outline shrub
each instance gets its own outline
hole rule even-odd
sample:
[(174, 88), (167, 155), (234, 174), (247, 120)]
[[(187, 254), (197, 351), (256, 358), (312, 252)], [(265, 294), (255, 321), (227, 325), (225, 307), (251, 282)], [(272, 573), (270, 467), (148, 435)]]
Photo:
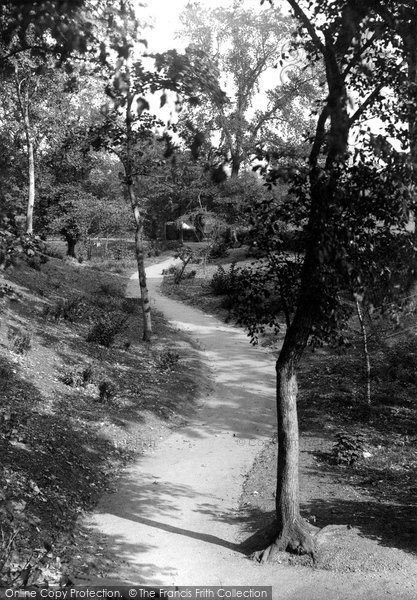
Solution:
[(170, 275), (175, 274), (175, 273), (179, 268), (178, 266), (174, 265), (170, 265), (168, 268), (163, 270), (162, 273), (164, 275)]
[(387, 379), (404, 384), (412, 384), (417, 385), (417, 374), (416, 370), (417, 358), (417, 337), (410, 337), (409, 339), (399, 342), (389, 349), (386, 354), (386, 359), (387, 363), (381, 371), (382, 378)]
[(63, 249), (58, 248), (58, 247), (51, 244), (46, 245), (45, 253), (46, 255), (52, 258), (63, 259), (66, 255), (65, 250)]
[(113, 313), (118, 311), (120, 306), (120, 300), (110, 295), (96, 295), (93, 300), (95, 307), (99, 309), (99, 312), (104, 313)]
[(288, 230), (284, 231), (281, 231), (279, 235), (281, 239), (283, 247), (283, 250), (302, 253), (305, 249), (306, 239), (306, 235), (304, 231), (300, 230)]
[(18, 354), (25, 355), (30, 349), (32, 344), (31, 341), (31, 336), (29, 332), (25, 332), (20, 328), (15, 329), (9, 326), (7, 337), (11, 345), (12, 350)]
[(127, 317), (118, 313), (110, 313), (101, 315), (90, 330), (86, 338), (87, 342), (94, 343), (107, 347), (110, 347), (113, 343), (116, 335), (122, 331), (126, 325)]
[(183, 267), (177, 266), (174, 267), (173, 276), (173, 280), (176, 285), (178, 285), (184, 277)]
[(19, 302), (23, 296), (19, 292), (11, 286), (7, 284), (0, 284), (0, 311), (6, 303), (6, 299), (13, 302)]
[(97, 294), (101, 294), (110, 296), (115, 297), (123, 297), (124, 295), (122, 289), (118, 286), (112, 283), (102, 283), (96, 292)]
[(121, 304), (121, 310), (127, 314), (131, 314), (130, 315), (135, 313), (138, 305), (138, 302), (136, 298), (124, 298)]
[(341, 465), (353, 466), (363, 455), (365, 444), (365, 436), (360, 433), (351, 434), (346, 432), (341, 432), (336, 435), (337, 440), (332, 450), (331, 458), (333, 463)]
[(60, 299), (52, 306), (46, 306), (42, 313), (44, 318), (51, 318), (57, 321), (63, 319), (72, 322), (82, 318), (86, 314), (87, 308), (86, 298), (80, 294), (68, 299)]
[(163, 275), (173, 275), (173, 282), (178, 285), (183, 279), (190, 279), (195, 278), (196, 274), (195, 269), (187, 273), (185, 271), (185, 265), (172, 265), (163, 271)]
[(219, 266), (217, 271), (213, 276), (210, 282), (210, 286), (212, 290), (215, 295), (226, 295), (231, 294), (235, 292), (238, 281), (239, 274), (239, 270), (233, 262), (227, 271), (221, 266)]
[(91, 364), (86, 366), (80, 365), (82, 366), (71, 367), (63, 371), (60, 378), (62, 382), (66, 385), (73, 387), (85, 387), (94, 381), (94, 375), (93, 368)]
[(27, 262), (28, 266), (33, 269), (37, 271), (41, 271), (41, 265), (45, 263), (47, 259), (42, 261), (42, 257), (38, 255), (35, 256), (31, 257), (27, 260)]
[(102, 402), (111, 400), (115, 395), (116, 391), (116, 387), (114, 383), (108, 380), (104, 380), (100, 382), (98, 386), (99, 390), (99, 400)]
[(178, 353), (168, 349), (164, 349), (166, 350), (161, 351), (157, 358), (157, 365), (160, 369), (165, 371), (173, 369), (177, 364), (179, 360), (179, 355)]
[(146, 249), (147, 256), (150, 258), (159, 256), (161, 253), (160, 247), (158, 243), (154, 241), (150, 241)]
[(6, 364), (1, 364), (0, 367), (0, 384), (12, 380), (14, 375), (13, 371), (10, 365)]
[(173, 251), (173, 252), (177, 251), (181, 248), (181, 244), (176, 240), (164, 240), (161, 245), (162, 252), (163, 251)]
[(111, 268), (111, 270), (112, 272), (118, 274), (122, 274), (126, 268), (121, 265), (116, 265)]
[(13, 287), (7, 284), (1, 284), (0, 287), (0, 296), (1, 298), (5, 296), (9, 297), (11, 299), (16, 299), (21, 296)]
[(214, 259), (226, 257), (229, 253), (230, 244), (223, 238), (217, 239), (219, 240), (214, 241), (210, 249), (208, 256), (209, 259)]

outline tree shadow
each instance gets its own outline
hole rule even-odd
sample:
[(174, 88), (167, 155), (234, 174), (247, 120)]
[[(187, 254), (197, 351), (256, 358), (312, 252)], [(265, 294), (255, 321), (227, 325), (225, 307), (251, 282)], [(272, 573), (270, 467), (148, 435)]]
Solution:
[[(105, 546), (124, 563), (129, 565), (128, 572), (137, 574), (136, 583), (151, 585), (163, 584), (160, 578), (162, 572), (165, 577), (171, 574), (172, 580), (176, 580), (177, 572), (171, 565), (179, 563), (175, 559), (175, 554), (181, 553), (184, 538), (191, 540), (185, 546), (189, 552), (192, 547), (197, 554), (204, 556), (207, 546), (216, 546), (244, 556), (248, 553), (242, 545), (212, 532), (212, 527), (202, 520), (200, 513), (210, 514), (215, 522), (222, 519), (221, 510), (218, 506), (218, 500), (215, 496), (207, 502), (207, 493), (201, 493), (191, 485), (177, 484), (142, 471), (139, 482), (133, 472), (127, 473), (119, 483), (118, 493), (105, 495), (96, 510), (92, 531), (102, 532), (104, 522), (105, 535), (101, 534)], [(165, 546), (175, 550), (167, 552), (167, 564), (153, 562), (155, 552)], [(199, 504), (198, 499), (201, 495), (205, 500)], [(229, 517), (222, 522), (232, 521)]]
[[(190, 516), (189, 522), (195, 521), (197, 529), (199, 522), (198, 515), (193, 518), (193, 513), (203, 513), (212, 515), (214, 520), (230, 523), (236, 520), (229, 516), (225, 517), (217, 507), (217, 498), (213, 496), (213, 504), (196, 505), (196, 501), (202, 494), (190, 485), (177, 484), (167, 481), (163, 481), (149, 473), (143, 472), (139, 483), (131, 473), (120, 482), (117, 495), (109, 494), (104, 497), (102, 502), (98, 507), (97, 513), (102, 512), (127, 521), (170, 533), (206, 542), (241, 552), (240, 545), (223, 539), (208, 532), (195, 531), (180, 526), (179, 523), (184, 522), (183, 515), (185, 510)], [(122, 503), (119, 498), (123, 498)]]
[[(315, 523), (320, 528), (330, 524), (341, 525), (358, 528), (364, 536), (376, 540), (383, 546), (398, 548), (413, 554), (417, 554), (417, 509), (415, 499), (408, 486), (401, 486), (401, 474), (387, 472), (383, 467), (374, 467), (367, 462), (362, 462), (351, 468), (328, 464), (329, 454), (313, 452), (320, 462), (313, 468), (306, 468), (307, 477), (313, 478), (317, 475), (323, 476), (333, 483), (334, 488), (339, 483), (341, 489), (336, 489), (336, 497), (307, 499), (301, 506), (308, 518), (314, 517)], [(351, 494), (346, 486), (351, 486), (357, 498), (353, 499), (341, 497), (343, 483), (346, 493)], [(417, 474), (414, 468), (414, 475), (408, 474), (415, 482)]]
[(123, 461), (129, 454), (119, 450), (116, 455), (113, 445), (95, 429), (83, 422), (75, 412), (71, 415), (63, 413), (40, 393), (39, 389), (22, 375), (19, 365), (1, 355), (0, 364), (2, 375), (0, 386), (0, 450), (2, 461), (1, 481), (7, 498), (25, 500), (27, 513), (39, 519), (37, 534), (33, 528), (30, 533), (42, 544), (45, 539), (53, 538), (63, 531), (68, 531), (82, 510), (92, 508), (106, 487), (112, 464), (116, 461)]
[(344, 500), (340, 499), (334, 500), (324, 500), (320, 498), (312, 500), (301, 508), (308, 510), (309, 515), (315, 515), (315, 525), (322, 528), (329, 524), (336, 525), (345, 525), (349, 527), (355, 527), (363, 537), (375, 540), (381, 545), (391, 548), (397, 548), (413, 554), (417, 554), (417, 522), (416, 507), (411, 505), (384, 505), (375, 500), (366, 501)]

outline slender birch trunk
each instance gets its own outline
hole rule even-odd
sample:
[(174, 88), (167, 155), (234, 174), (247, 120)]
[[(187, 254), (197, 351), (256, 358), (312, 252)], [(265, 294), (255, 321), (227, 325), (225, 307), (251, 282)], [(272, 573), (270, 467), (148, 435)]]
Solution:
[(362, 308), (359, 300), (357, 296), (355, 298), (356, 309), (360, 326), (362, 339), (362, 345), (365, 364), (366, 380), (365, 397), (367, 405), (371, 405), (371, 366), (369, 350), (368, 343), (368, 337), (365, 323)]
[(138, 269), (138, 273), (141, 296), (141, 303), (143, 318), (143, 340), (147, 342), (151, 341), (152, 333), (151, 309), (147, 285), (144, 261), (145, 253), (143, 238), (144, 228), (144, 221), (140, 206), (134, 190), (134, 160), (133, 151), (132, 112), (133, 95), (129, 93), (127, 98), (126, 107), (126, 154), (124, 164), (127, 190), (136, 226), (135, 237), (135, 250)]
[[(30, 108), (29, 87), (26, 79), (19, 80), (19, 75), (17, 65), (15, 71), (15, 83), (19, 107), (21, 114), (25, 133), (28, 164), (28, 199), (26, 221), (26, 232), (33, 235), (33, 216), (35, 200), (35, 167), (34, 148), (33, 135), (30, 121), (29, 106)], [(26, 82), (26, 89), (22, 94), (22, 85)]]

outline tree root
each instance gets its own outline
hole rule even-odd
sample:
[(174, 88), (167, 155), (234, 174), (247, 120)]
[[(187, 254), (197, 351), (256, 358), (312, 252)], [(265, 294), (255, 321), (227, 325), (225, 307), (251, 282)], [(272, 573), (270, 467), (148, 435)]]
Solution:
[(252, 554), (251, 558), (256, 561), (262, 564), (272, 561), (275, 555), (279, 552), (286, 551), (293, 554), (302, 555), (309, 555), (315, 563), (316, 556), (316, 544), (312, 533), (309, 528), (308, 523), (300, 519), (291, 524), (284, 527), (284, 528), (267, 547)]

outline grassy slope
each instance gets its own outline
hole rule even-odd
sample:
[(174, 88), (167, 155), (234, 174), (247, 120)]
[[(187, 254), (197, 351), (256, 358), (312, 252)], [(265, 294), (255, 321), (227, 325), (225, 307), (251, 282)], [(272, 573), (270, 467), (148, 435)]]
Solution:
[[(1, 457), (0, 488), (5, 491), (0, 501), (0, 511), (6, 524), (6, 545), (12, 531), (17, 532), (16, 547), (20, 552), (8, 552), (8, 566), (16, 570), (15, 576), (7, 572), (7, 565), (0, 569), (4, 582), (9, 583), (15, 577), (20, 584), (28, 573), (19, 571), (32, 550), (36, 550), (30, 562), (34, 565), (29, 583), (40, 577), (52, 581), (65, 571), (92, 571), (86, 556), (94, 557), (95, 571), (105, 570), (105, 559), (94, 541), (80, 530), (74, 538), (75, 519), (83, 510), (92, 508), (102, 492), (114, 483), (115, 475), (126, 461), (152, 447), (172, 427), (184, 421), (192, 411), (202, 379), (197, 354), (166, 325), (160, 315), (154, 315), (155, 340), (150, 347), (141, 342), (139, 301), (123, 299), (127, 277), (52, 258), (38, 272), (23, 265), (6, 276), (6, 282), (19, 292), (18, 301), (8, 301), (1, 315), (0, 340), (0, 453)], [(109, 313), (126, 317), (126, 326), (109, 349), (86, 341), (87, 334), (100, 315)], [(56, 320), (56, 305), (63, 299), (76, 299), (72, 306), (82, 308), (72, 322), (64, 318)], [(87, 367), (92, 374), (87, 385), (66, 385), (71, 374), (83, 372)], [(16, 351), (25, 334), (29, 335), (31, 348), (22, 354)], [(99, 383), (110, 382), (111, 395), (100, 399)]]

